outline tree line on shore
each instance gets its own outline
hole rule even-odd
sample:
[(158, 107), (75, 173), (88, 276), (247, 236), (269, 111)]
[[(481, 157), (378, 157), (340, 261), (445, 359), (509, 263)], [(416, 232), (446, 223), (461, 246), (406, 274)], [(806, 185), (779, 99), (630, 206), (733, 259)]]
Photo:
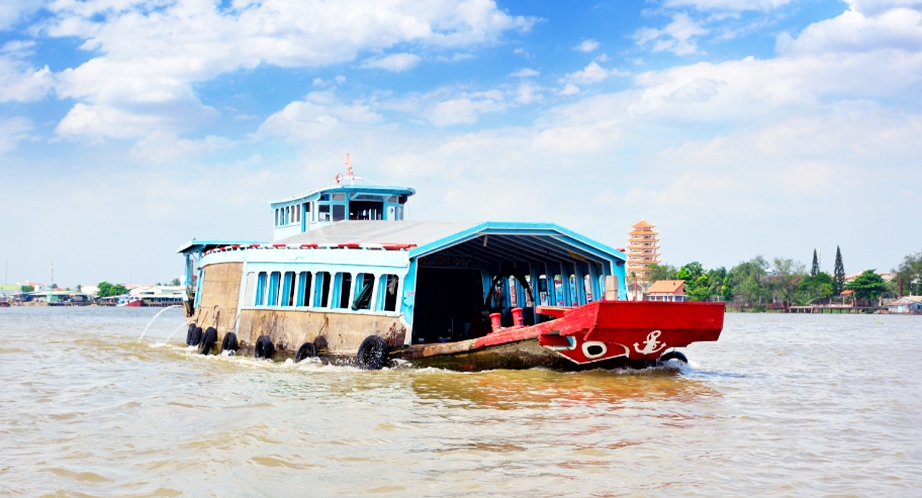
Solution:
[(770, 262), (760, 255), (748, 261), (742, 262), (728, 270), (724, 267), (706, 269), (699, 263), (694, 261), (677, 268), (667, 264), (655, 264), (651, 266), (650, 282), (661, 280), (684, 280), (686, 301), (725, 301), (733, 308), (759, 311), (771, 308), (788, 308), (793, 305), (828, 304), (842, 300), (841, 293), (846, 290), (853, 290), (853, 298), (869, 304), (881, 297), (898, 297), (909, 294), (922, 294), (922, 251), (907, 255), (899, 266), (891, 271), (896, 275), (891, 282), (885, 281), (874, 269), (866, 270), (851, 281), (846, 282), (844, 266), (840, 249), (837, 248), (833, 274), (829, 274), (820, 270), (816, 251), (809, 272), (805, 265), (792, 259), (775, 258)]

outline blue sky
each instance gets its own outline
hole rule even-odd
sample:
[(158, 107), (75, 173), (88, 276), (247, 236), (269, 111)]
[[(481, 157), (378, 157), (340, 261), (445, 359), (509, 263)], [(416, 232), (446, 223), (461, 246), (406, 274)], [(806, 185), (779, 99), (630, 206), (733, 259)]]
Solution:
[(357, 173), (380, 183), (411, 185), (419, 192), (409, 205), (412, 219), (551, 221), (619, 248), (630, 225), (644, 217), (661, 229), (663, 261), (677, 266), (696, 259), (707, 267), (731, 266), (760, 254), (809, 262), (814, 248), (822, 249), (824, 270), (831, 271), (836, 245), (841, 246), (847, 271), (888, 270), (922, 246), (918, 216), (922, 187), (922, 0), (664, 0), (601, 2), (454, 0), (407, 1), (205, 0), (11, 0), (0, 5), (0, 260), (8, 264), (8, 282), (50, 281), (52, 261), (58, 285), (168, 281), (182, 271), (175, 249), (190, 237), (269, 240), (272, 226), (267, 201), (301, 193), (331, 182), (349, 151)]

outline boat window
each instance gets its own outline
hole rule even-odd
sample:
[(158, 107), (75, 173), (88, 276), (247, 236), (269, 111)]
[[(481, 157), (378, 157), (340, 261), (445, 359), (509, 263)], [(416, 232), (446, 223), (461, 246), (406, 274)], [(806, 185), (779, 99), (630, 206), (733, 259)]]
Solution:
[(295, 291), (294, 284), (294, 271), (285, 272), (283, 283), (283, 290), (281, 294), (281, 306), (293, 306), (294, 304)]
[(299, 275), (298, 285), (296, 306), (309, 306), (312, 304), (310, 299), (311, 293), (311, 272), (301, 272)]
[(584, 275), (584, 287), (586, 298), (587, 303), (593, 302), (592, 281), (590, 275)]
[(390, 274), (380, 276), (378, 288), (378, 304), (377, 309), (384, 311), (396, 311), (397, 296), (399, 285), (399, 279), (396, 275)]
[(303, 210), (307, 218), (308, 224), (311, 220), (311, 203), (307, 202), (308, 203), (303, 203)]
[(329, 201), (330, 199), (330, 195), (328, 194), (321, 194), (320, 199), (322, 201)]
[(257, 276), (255, 272), (248, 272), (246, 278), (246, 283), (243, 303), (254, 303), (254, 299), (256, 292), (256, 288)]
[(350, 307), (352, 283), (352, 275), (349, 273), (341, 272), (336, 274), (336, 287), (334, 290), (336, 308), (346, 308)]
[(345, 220), (346, 216), (345, 213), (345, 205), (341, 204), (335, 204), (331, 206), (333, 211), (332, 210), (333, 215), (332, 217), (334, 222)]
[(318, 215), (317, 222), (326, 222), (330, 221), (330, 206), (327, 204), (322, 204), (318, 206)]
[(324, 271), (322, 272), (317, 272), (315, 276), (315, 287), (314, 306), (324, 308), (329, 306), (330, 274)]
[(255, 306), (261, 306), (265, 305), (266, 290), (267, 282), (267, 272), (260, 272), (258, 275), (257, 282), (256, 295), (254, 303)]
[(352, 311), (365, 310), (371, 310), (371, 301), (375, 278), (373, 274), (367, 273), (360, 273), (356, 279), (356, 287), (355, 298), (351, 307)]
[(332, 200), (335, 201), (346, 201), (346, 194), (344, 193), (335, 193), (337, 194), (332, 194)]
[(278, 295), (280, 280), (281, 275), (280, 272), (272, 272), (269, 277), (267, 306), (278, 306)]
[(275, 209), (275, 226), (278, 226), (279, 224), (279, 210), (277, 209)]

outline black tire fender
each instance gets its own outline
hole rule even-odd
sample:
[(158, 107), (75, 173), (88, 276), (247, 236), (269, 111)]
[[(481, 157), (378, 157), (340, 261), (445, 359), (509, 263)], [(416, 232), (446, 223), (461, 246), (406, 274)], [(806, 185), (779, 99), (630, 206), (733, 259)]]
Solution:
[(273, 357), (275, 350), (273, 343), (268, 335), (260, 335), (255, 344), (255, 356), (260, 359), (270, 359)]
[(359, 348), (357, 354), (357, 363), (359, 367), (364, 370), (380, 370), (389, 364), (389, 357), (386, 342), (380, 336), (372, 335), (364, 339)]
[(228, 332), (230, 333), (226, 333), (222, 341), (221, 348), (221, 352), (228, 351), (236, 352), (239, 346), (236, 334), (232, 332)]
[(217, 330), (213, 327), (208, 327), (205, 331), (201, 339), (199, 347), (199, 354), (207, 355), (211, 352), (217, 340)]
[(194, 323), (190, 323), (188, 329), (186, 339), (186, 345), (192, 345), (192, 341), (194, 333), (196, 328), (196, 324)]
[(191, 339), (189, 343), (190, 346), (198, 346), (201, 341), (203, 336), (203, 332), (201, 327), (196, 326), (192, 333)]
[(311, 342), (306, 342), (301, 345), (297, 352), (295, 356), (295, 363), (298, 363), (307, 358), (313, 358), (318, 356), (317, 348), (315, 344)]
[(686, 356), (682, 352), (676, 351), (669, 351), (658, 358), (657, 362), (661, 364), (666, 362), (672, 359), (675, 359), (687, 364), (688, 360)]

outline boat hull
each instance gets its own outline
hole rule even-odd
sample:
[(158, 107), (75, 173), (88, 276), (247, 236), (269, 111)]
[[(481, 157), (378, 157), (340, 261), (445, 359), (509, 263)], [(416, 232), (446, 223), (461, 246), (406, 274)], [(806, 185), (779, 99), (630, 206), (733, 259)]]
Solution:
[(481, 338), (458, 342), (414, 345), (392, 351), (391, 357), (406, 360), (419, 367), (437, 367), (467, 371), (503, 368), (522, 368), (543, 367), (558, 370), (583, 370), (589, 368), (645, 367), (654, 364), (666, 353), (677, 347), (684, 347), (694, 342), (717, 341), (723, 326), (724, 308), (723, 303), (683, 303), (616, 301), (602, 301), (575, 308), (539, 308), (539, 312), (558, 317), (533, 326), (511, 327), (495, 331)]

